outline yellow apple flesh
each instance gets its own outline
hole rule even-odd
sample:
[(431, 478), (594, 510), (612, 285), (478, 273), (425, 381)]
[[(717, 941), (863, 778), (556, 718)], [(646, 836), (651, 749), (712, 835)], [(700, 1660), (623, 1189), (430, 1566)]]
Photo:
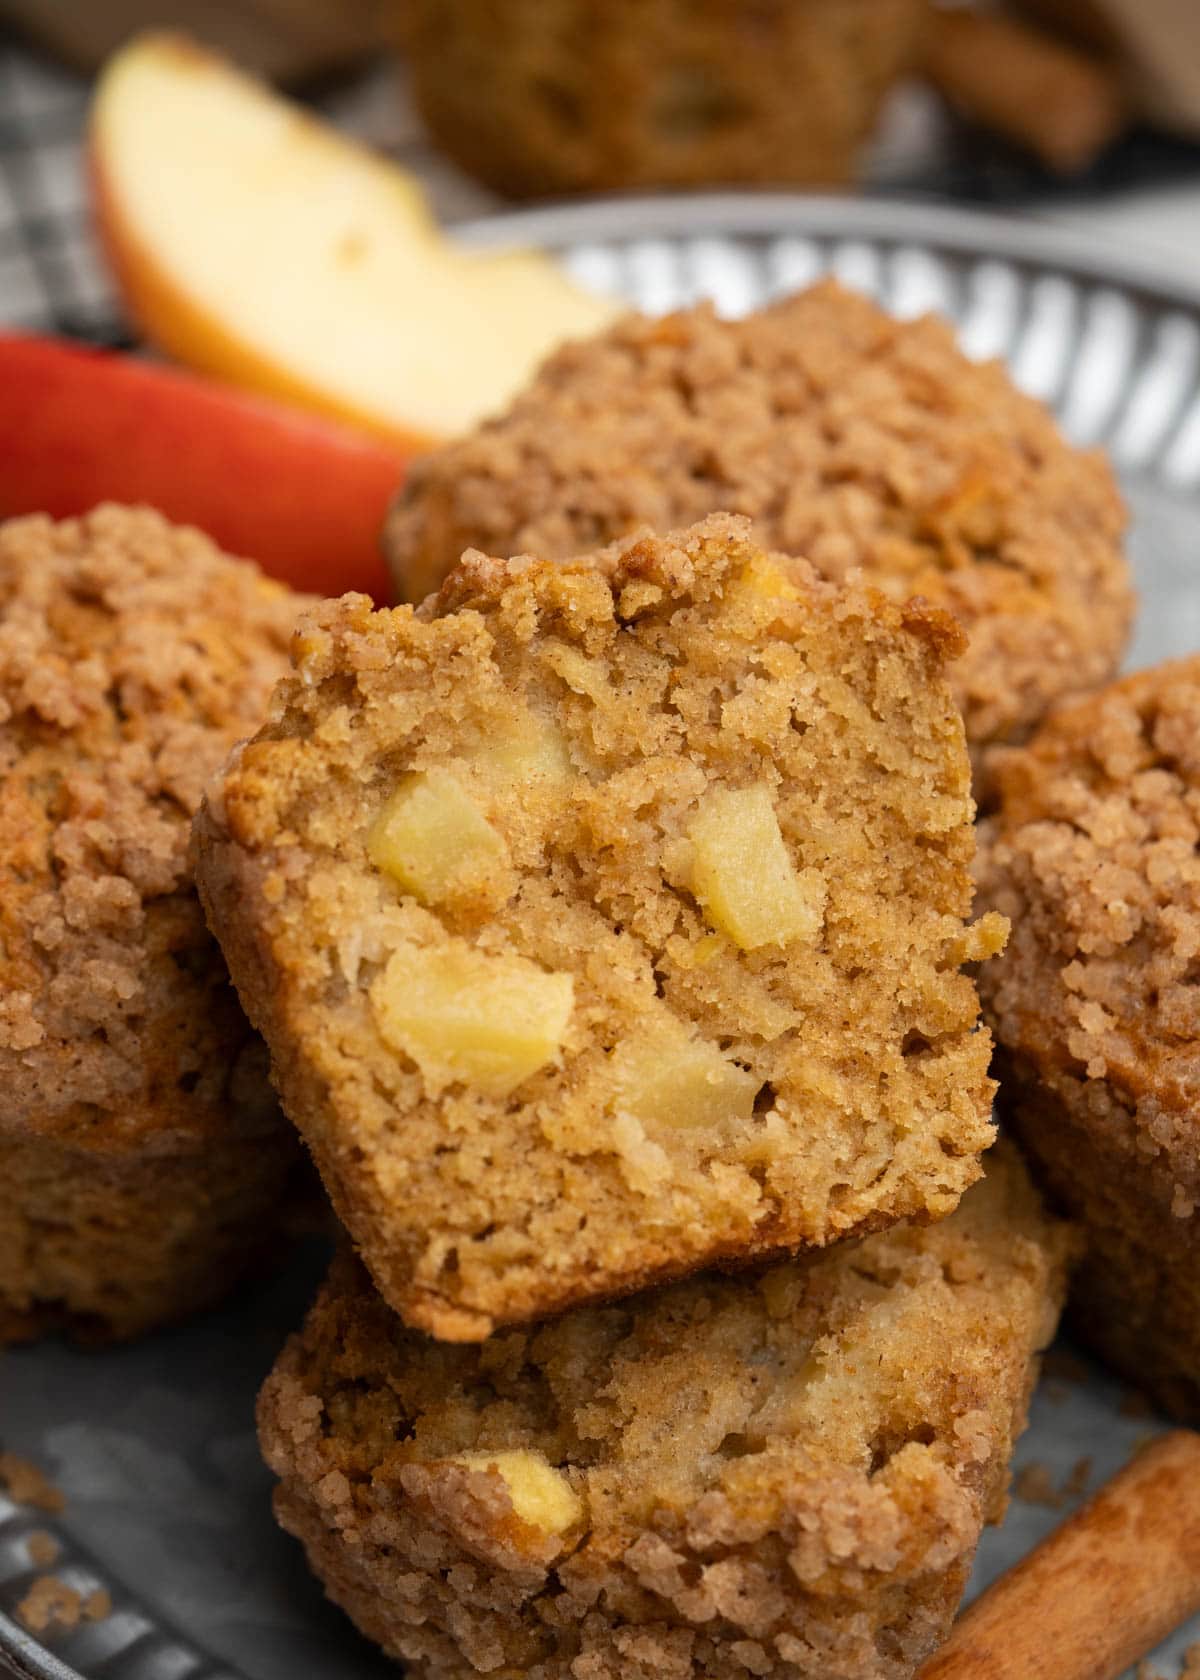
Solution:
[(148, 339), (182, 362), (240, 385), (282, 396), (413, 447), (455, 434), (503, 406), (559, 341), (595, 331), (613, 316), (617, 306), (578, 289), (547, 257), (525, 252), (471, 253), (441, 235), (413, 178), (183, 37), (151, 33), (137, 38), (110, 61), (99, 83), (90, 123), (89, 154), (99, 229), (130, 312)]

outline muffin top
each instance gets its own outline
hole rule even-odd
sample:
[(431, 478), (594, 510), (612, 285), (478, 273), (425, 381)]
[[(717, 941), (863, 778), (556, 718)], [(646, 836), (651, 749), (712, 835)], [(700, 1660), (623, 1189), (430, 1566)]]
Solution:
[(640, 527), (667, 530), (721, 509), (750, 516), (762, 546), (809, 559), (824, 576), (839, 579), (855, 568), (896, 601), (919, 595), (952, 610), (968, 631), (970, 647), (951, 675), (972, 744), (1022, 739), (1055, 699), (1096, 686), (1114, 674), (1131, 617), (1132, 597), (1121, 542), (1126, 515), (1104, 458), (1068, 447), (1045, 409), (1016, 390), (1000, 365), (969, 362), (945, 323), (929, 318), (901, 324), (861, 297), (828, 281), (739, 321), (721, 321), (705, 306), (655, 321), (631, 315), (597, 338), (566, 346), (550, 359), (506, 413), (412, 465), (385, 538), (399, 589), (413, 600), (435, 587), (466, 546), (562, 560)]
[(0, 1072), (6, 1089), (5, 1122), (93, 1134), (101, 1113), (124, 1138), (152, 1122), (172, 1092), (196, 1099), (182, 1106), (201, 1118), (229, 1081), (231, 1056), (248, 1037), (215, 945), (205, 928), (188, 861), (190, 827), (204, 784), (233, 744), (260, 723), (272, 685), (284, 671), (297, 598), (247, 563), (229, 558), (196, 530), (175, 529), (150, 510), (104, 506), (79, 520), (20, 519), (0, 526)]
[(1176, 1174), (1179, 1198), (1200, 1199), (1200, 806), (1200, 655), (1140, 672), (1053, 717), (1028, 747), (997, 756), (999, 809), (982, 827), (978, 865), (981, 897), (1013, 919), (1008, 953), (981, 973), (981, 989), (1000, 1042), (1030, 1058), (1048, 1082), (1105, 1082), (1133, 1113), (1147, 1154), (1165, 1153)]

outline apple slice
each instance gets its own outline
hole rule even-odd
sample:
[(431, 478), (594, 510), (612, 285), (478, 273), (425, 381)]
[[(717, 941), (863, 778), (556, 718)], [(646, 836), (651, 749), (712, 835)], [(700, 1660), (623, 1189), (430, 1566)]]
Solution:
[(183, 37), (155, 33), (139, 37), (111, 59), (99, 83), (91, 117), (89, 152), (100, 231), (130, 312), (148, 338), (180, 360), (238, 384), (283, 396), (412, 446), (460, 432), (507, 403), (543, 356), (564, 338), (592, 333), (613, 317), (617, 306), (577, 289), (549, 259), (529, 252), (471, 253), (442, 237), (415, 182), (403, 170), (374, 155)]
[(378, 532), (388, 501), (403, 477), (403, 457), (395, 445), (165, 367), (49, 339), (0, 335), (0, 518), (37, 511), (68, 518), (106, 500), (149, 504), (177, 522), (197, 525), (229, 552), (257, 560), (267, 572), (301, 589), (330, 594), (356, 588), (383, 602), (390, 592), (378, 545)]

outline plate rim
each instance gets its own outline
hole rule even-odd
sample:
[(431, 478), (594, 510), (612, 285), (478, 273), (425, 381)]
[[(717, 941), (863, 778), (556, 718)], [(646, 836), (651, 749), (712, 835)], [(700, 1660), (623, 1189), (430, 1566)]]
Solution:
[(482, 248), (522, 245), (555, 248), (594, 241), (717, 236), (776, 238), (790, 236), (932, 246), (984, 260), (996, 259), (1070, 273), (1102, 285), (1117, 286), (1147, 302), (1200, 313), (1200, 279), (1192, 283), (1181, 273), (1164, 275), (1155, 261), (1130, 254), (1104, 235), (1033, 217), (969, 209), (921, 198), (863, 197), (756, 190), (752, 191), (614, 195), (504, 210), (450, 224), (449, 231), (461, 242)]

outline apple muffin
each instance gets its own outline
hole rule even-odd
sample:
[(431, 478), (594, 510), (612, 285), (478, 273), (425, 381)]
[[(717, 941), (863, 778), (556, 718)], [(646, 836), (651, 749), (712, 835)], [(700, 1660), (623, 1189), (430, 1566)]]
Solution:
[(1090, 1242), (1072, 1294), (1073, 1317), (1082, 1335), (1121, 1372), (1179, 1417), (1200, 1423), (1200, 867), (1200, 656), (1138, 673), (1051, 719), (1028, 747), (1007, 754), (999, 767), (1000, 808), (982, 829), (979, 871), (983, 896), (1013, 918), (1014, 932), (1005, 958), (983, 969), (982, 994), (997, 1039), (1002, 1109), (1056, 1199), (1080, 1222)]
[(835, 184), (852, 181), (886, 96), (900, 77), (915, 66), (927, 16), (924, 0), (757, 0), (752, 10), (740, 0), (660, 0), (644, 6), (588, 0), (388, 0), (418, 108), (439, 146), (466, 169), (501, 192), (524, 196), (729, 182)]
[(854, 569), (896, 601), (919, 595), (952, 611), (968, 631), (969, 646), (950, 674), (975, 755), (993, 742), (1023, 739), (1054, 701), (1098, 686), (1115, 675), (1131, 621), (1133, 598), (1122, 543), (1126, 514), (1103, 455), (1070, 448), (1043, 407), (1015, 389), (1001, 365), (971, 363), (958, 348), (948, 325), (932, 317), (903, 323), (833, 282), (824, 282), (739, 321), (720, 321), (707, 305), (657, 321), (630, 315), (603, 334), (557, 351), (504, 414), (413, 463), (386, 527), (385, 544), (401, 599), (418, 599), (437, 585), (467, 545), (502, 555), (527, 552), (558, 560), (601, 546), (637, 528), (671, 529), (722, 509), (750, 516), (763, 547), (806, 557), (822, 574), (839, 581)]
[(977, 1174), (990, 1135), (989, 1041), (963, 961), (988, 955), (1004, 938), (1001, 917), (969, 926), (973, 830), (963, 726), (941, 672), (961, 633), (943, 614), (785, 572), (748, 540), (745, 523), (717, 516), (677, 537), (639, 540), (574, 566), (469, 554), (424, 607), (375, 612), (363, 596), (324, 605), (298, 637), (296, 675), (279, 689), (270, 722), (236, 756), (197, 820), (197, 882), (245, 1007), (269, 1044), (278, 1088), (381, 1292), (408, 1323), (455, 1341), (704, 1266), (832, 1241), (909, 1215), (944, 1216)]
[(220, 951), (205, 926), (188, 859), (190, 825), (204, 782), (237, 739), (261, 722), (270, 690), (285, 669), (297, 598), (249, 565), (226, 557), (197, 531), (173, 529), (153, 512), (108, 506), (74, 522), (31, 517), (0, 526), (0, 1080), (0, 1341), (62, 1328), (87, 1338), (128, 1337), (212, 1301), (273, 1238), (272, 1219), (299, 1151), (269, 1087), (266, 1052), (240, 1011)]
[(351, 1256), (340, 1256), (302, 1331), (287, 1344), (259, 1399), (259, 1429), (281, 1524), (303, 1542), (315, 1574), (366, 1635), (429, 1679), (487, 1672), (546, 1680), (774, 1676), (795, 1680), (903, 1680), (948, 1632), (984, 1522), (1002, 1515), (1013, 1439), (1022, 1429), (1038, 1356), (1056, 1325), (1071, 1242), (1065, 1227), (1046, 1218), (1015, 1154), (1002, 1145), (952, 1217), (931, 1227), (909, 1224), (751, 1275), (703, 1274), (615, 1305), (582, 1307), (535, 1329), (507, 1329), (479, 1348), (447, 1347), (402, 1328)]

